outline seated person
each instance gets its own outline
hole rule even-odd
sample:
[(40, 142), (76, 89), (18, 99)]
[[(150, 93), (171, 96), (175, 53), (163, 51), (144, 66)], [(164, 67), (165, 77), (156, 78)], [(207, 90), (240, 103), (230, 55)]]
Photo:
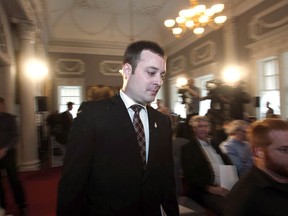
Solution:
[(223, 215), (228, 216), (261, 215), (286, 216), (288, 212), (288, 141), (288, 123), (279, 119), (265, 119), (265, 120), (253, 122), (248, 129), (248, 137), (255, 163), (251, 170), (236, 183), (225, 200), (225, 203)]
[(226, 126), (225, 131), (228, 135), (228, 137), (225, 141), (220, 144), (220, 148), (223, 153), (227, 154), (234, 166), (235, 165), (236, 166), (238, 174), (239, 177), (243, 176), (246, 172), (250, 170), (253, 164), (253, 162), (252, 155), (247, 142), (246, 141), (246, 130), (248, 126), (248, 123), (242, 120), (233, 120)]
[(210, 130), (210, 123), (207, 117), (203, 116), (193, 116), (189, 122), (190, 129), (194, 132), (187, 144), (182, 147), (181, 152), (181, 156), (184, 178), (187, 184), (187, 195), (203, 206), (219, 214), (222, 210), (223, 201), (225, 196), (228, 194), (228, 190), (219, 186), (220, 182), (219, 165), (231, 165), (231, 162), (228, 157), (221, 152), (217, 144), (208, 138)]

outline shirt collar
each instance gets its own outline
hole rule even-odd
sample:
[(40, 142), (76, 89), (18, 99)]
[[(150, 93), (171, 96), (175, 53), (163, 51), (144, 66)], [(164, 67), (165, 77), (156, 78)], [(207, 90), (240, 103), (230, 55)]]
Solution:
[(124, 103), (127, 109), (129, 109), (131, 106), (136, 104), (142, 106), (145, 111), (147, 112), (146, 106), (140, 105), (142, 104), (137, 103), (133, 100), (121, 90), (120, 91), (120, 96)]
[(202, 146), (209, 146), (210, 143), (208, 139), (208, 142), (201, 140), (197, 138), (199, 142)]

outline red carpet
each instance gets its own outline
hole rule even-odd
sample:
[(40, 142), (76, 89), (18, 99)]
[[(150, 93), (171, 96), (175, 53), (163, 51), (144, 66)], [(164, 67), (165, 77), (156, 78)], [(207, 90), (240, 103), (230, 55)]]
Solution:
[[(59, 181), (61, 173), (61, 167), (57, 167), (55, 168), (48, 168), (41, 170), (37, 171), (21, 172), (19, 173), (25, 192), (27, 201), (28, 209), (27, 207), (28, 212), (28, 216), (55, 216), (56, 208), (56, 202), (58, 181)], [(7, 213), (11, 214), (16, 215), (16, 207), (10, 188), (8, 184), (7, 179), (4, 178), (4, 186), (7, 190), (7, 198), (8, 204), (7, 209)]]

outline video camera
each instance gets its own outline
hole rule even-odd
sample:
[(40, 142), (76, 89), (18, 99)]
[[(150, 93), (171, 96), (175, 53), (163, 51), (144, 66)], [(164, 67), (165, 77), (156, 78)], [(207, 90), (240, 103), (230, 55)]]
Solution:
[(218, 100), (216, 99), (220, 97), (218, 96), (227, 97), (232, 96), (233, 92), (233, 88), (227, 85), (226, 85), (222, 82), (219, 80), (215, 79), (206, 82), (206, 88), (208, 91), (207, 99), (213, 99)]

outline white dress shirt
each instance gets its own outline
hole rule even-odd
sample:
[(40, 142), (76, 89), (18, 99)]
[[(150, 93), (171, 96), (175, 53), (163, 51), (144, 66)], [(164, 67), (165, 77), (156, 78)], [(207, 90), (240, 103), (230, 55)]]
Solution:
[(204, 152), (205, 153), (207, 158), (210, 162), (212, 166), (214, 173), (215, 177), (214, 182), (215, 185), (220, 185), (220, 166), (218, 165), (224, 165), (224, 163), (221, 157), (220, 156), (211, 145), (211, 144), (199, 139), (198, 139)]

